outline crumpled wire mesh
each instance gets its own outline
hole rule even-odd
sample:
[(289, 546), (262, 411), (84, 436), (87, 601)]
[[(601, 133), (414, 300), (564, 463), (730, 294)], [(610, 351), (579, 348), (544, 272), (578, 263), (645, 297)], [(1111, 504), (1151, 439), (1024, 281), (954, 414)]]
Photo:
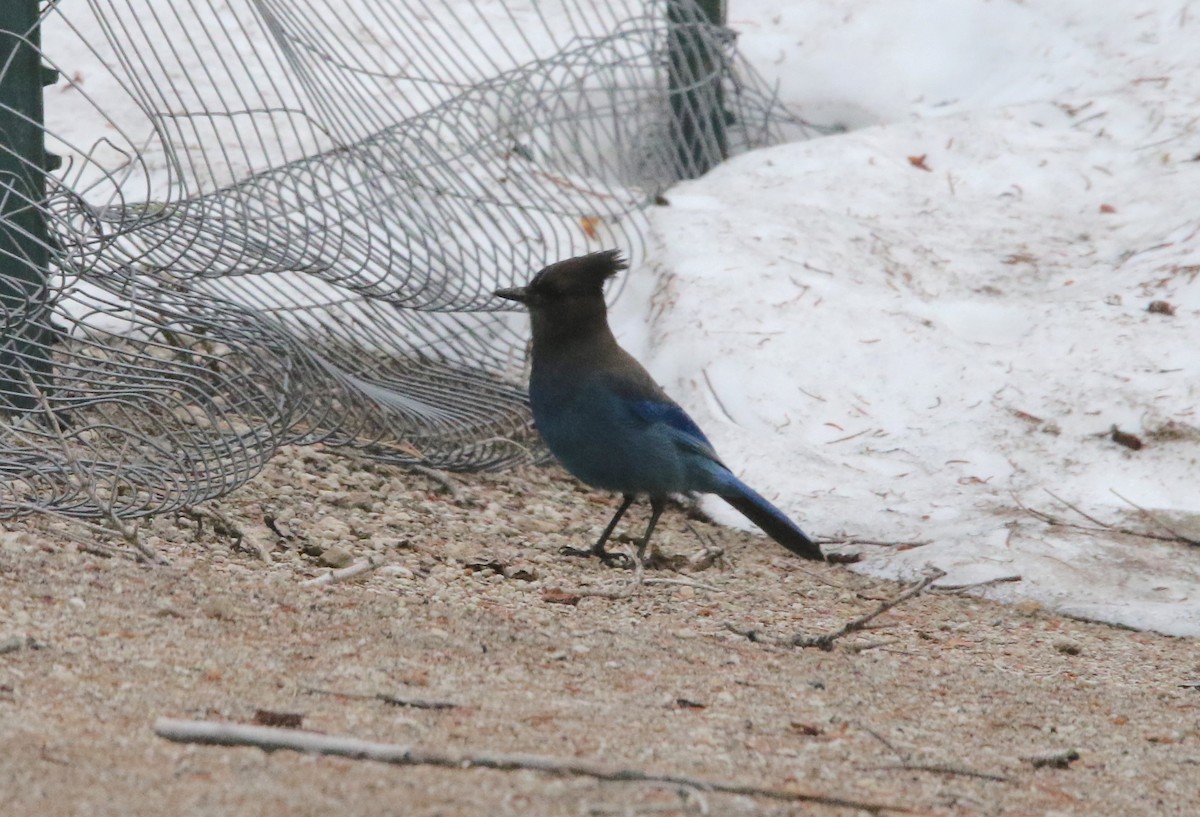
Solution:
[[(527, 460), (534, 449), (520, 373), (525, 344), (524, 324), (490, 293), (557, 259), (614, 245), (638, 256), (645, 209), (665, 186), (741, 148), (777, 141), (790, 120), (737, 55), (729, 31), (707, 24), (691, 1), (529, 4), (360, 0), (235, 0), (221, 5), (184, 0), (63, 0), (42, 11), (41, 55), (63, 78), (45, 92), (46, 147), (66, 160), (45, 178), (46, 200), (38, 201), (14, 177), (0, 178), (0, 192), (46, 216), (49, 274), (44, 284), (30, 284), (31, 254), (0, 246), (0, 305), (4, 321), (0, 365), (0, 518), (46, 509), (77, 516), (137, 516), (176, 509), (228, 492), (253, 476), (280, 445), (319, 442), (354, 447), (385, 460), (450, 469), (494, 469)], [(719, 105), (722, 122), (680, 118), (680, 106)], [(692, 128), (691, 149), (680, 151), (679, 127)], [(680, 39), (697, 53), (679, 59)], [(26, 181), (43, 171), (24, 162)]]

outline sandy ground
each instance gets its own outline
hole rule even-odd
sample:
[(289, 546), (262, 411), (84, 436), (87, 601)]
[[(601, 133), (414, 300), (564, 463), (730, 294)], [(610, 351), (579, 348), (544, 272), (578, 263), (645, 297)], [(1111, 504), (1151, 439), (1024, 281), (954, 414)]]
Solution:
[[(53, 519), (12, 523), (0, 537), (0, 815), (302, 815), (855, 814), (851, 809), (520, 770), (440, 769), (167, 742), (151, 730), (158, 717), (254, 723), (257, 710), (302, 716), (302, 728), (441, 751), (518, 752), (877, 802), (937, 815), (1200, 815), (1200, 688), (1200, 652), (1194, 642), (1064, 619), (1032, 606), (1008, 607), (950, 592), (926, 592), (895, 607), (827, 652), (768, 643), (770, 637), (819, 634), (871, 610), (904, 588), (860, 577), (841, 565), (805, 565), (763, 538), (706, 524), (675, 509), (664, 518), (657, 544), (669, 562), (646, 575), (696, 584), (647, 584), (629, 599), (575, 598), (561, 589), (627, 583), (631, 573), (557, 555), (560, 546), (589, 543), (607, 520), (612, 500), (585, 490), (554, 468), (460, 478), (457, 498), (429, 479), (313, 449), (285, 451), (251, 484), (213, 506), (245, 534), (240, 544), (210, 518), (164, 517), (142, 527), (140, 538), (171, 560), (165, 567), (137, 564), (120, 543)], [(301, 584), (335, 565), (376, 554), (388, 564), (352, 581), (316, 587)], [(1033, 766), (1030, 756), (1071, 750), (1080, 756), (1063, 768)], [(443, 708), (400, 707), (377, 697), (454, 704)], [(629, 515), (630, 531), (640, 532), (645, 510)]]

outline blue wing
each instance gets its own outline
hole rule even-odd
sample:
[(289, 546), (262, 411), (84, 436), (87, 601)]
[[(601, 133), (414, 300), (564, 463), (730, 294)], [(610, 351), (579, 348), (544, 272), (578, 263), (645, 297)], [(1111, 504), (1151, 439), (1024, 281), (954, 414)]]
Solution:
[(651, 399), (629, 400), (628, 405), (634, 416), (648, 424), (660, 424), (668, 429), (676, 442), (686, 448), (718, 462), (720, 462), (711, 443), (690, 416), (679, 406), (673, 402)]

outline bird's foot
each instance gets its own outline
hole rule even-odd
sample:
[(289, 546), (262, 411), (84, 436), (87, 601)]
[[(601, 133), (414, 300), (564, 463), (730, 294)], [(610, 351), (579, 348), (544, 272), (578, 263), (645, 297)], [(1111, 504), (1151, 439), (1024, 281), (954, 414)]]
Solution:
[(592, 548), (585, 549), (581, 548), (564, 547), (559, 550), (561, 555), (586, 558), (597, 557), (607, 567), (613, 568), (632, 569), (633, 561), (627, 554), (600, 549)]

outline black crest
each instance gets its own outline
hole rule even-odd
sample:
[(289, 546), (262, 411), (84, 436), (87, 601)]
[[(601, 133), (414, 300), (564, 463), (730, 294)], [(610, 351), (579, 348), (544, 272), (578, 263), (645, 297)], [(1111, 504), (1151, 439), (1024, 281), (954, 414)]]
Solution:
[(619, 250), (605, 250), (561, 261), (546, 267), (536, 274), (528, 286), (530, 292), (545, 296), (592, 295), (601, 293), (605, 281), (628, 267), (628, 263), (622, 258)]

